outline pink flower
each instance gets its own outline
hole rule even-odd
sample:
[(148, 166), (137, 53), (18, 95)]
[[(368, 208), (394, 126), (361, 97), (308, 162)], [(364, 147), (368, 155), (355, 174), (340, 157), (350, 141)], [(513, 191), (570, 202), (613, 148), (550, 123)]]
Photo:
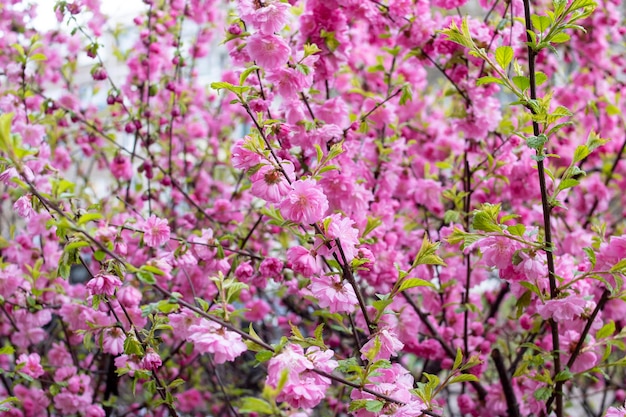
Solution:
[(287, 22), (290, 5), (276, 0), (268, 0), (261, 3), (257, 3), (252, 0), (239, 0), (239, 7), (241, 16), (245, 21), (251, 23), (253, 27), (258, 29), (265, 34), (272, 34), (281, 30)]
[(202, 353), (210, 353), (214, 354), (214, 360), (218, 365), (227, 361), (232, 361), (247, 350), (247, 346), (242, 340), (239, 334), (227, 330), (220, 325), (203, 318), (198, 325), (194, 325), (189, 328), (190, 334), (187, 339), (193, 342), (198, 350)]
[(264, 277), (277, 279), (282, 278), (281, 275), (283, 268), (283, 262), (277, 258), (269, 257), (264, 259), (261, 263), (259, 267), (259, 273)]
[(532, 281), (536, 281), (543, 278), (547, 278), (547, 267), (540, 258), (539, 254), (530, 255), (525, 252), (519, 251), (519, 256), (523, 259), (522, 262), (515, 267), (516, 271), (524, 274), (528, 280)]
[(281, 171), (270, 165), (263, 165), (257, 172), (250, 176), (252, 183), (251, 191), (254, 196), (261, 198), (269, 202), (276, 203), (280, 202), (283, 198), (290, 190), (290, 186)]
[(10, 297), (22, 284), (24, 280), (22, 276), (22, 273), (17, 266), (13, 264), (10, 264), (6, 266), (6, 268), (0, 271), (0, 295), (6, 298)]
[(93, 404), (89, 406), (88, 406), (86, 410), (85, 411), (85, 417), (105, 417), (106, 415), (105, 411), (102, 407), (102, 406), (97, 404)]
[(247, 261), (239, 264), (235, 270), (235, 277), (241, 282), (246, 283), (250, 283), (251, 279), (255, 272), (249, 261)]
[(127, 181), (131, 179), (133, 175), (132, 165), (129, 158), (122, 155), (118, 153), (113, 159), (111, 163), (110, 170), (114, 177), (118, 179), (123, 181)]
[(266, 316), (272, 310), (268, 303), (261, 299), (252, 299), (245, 304), (245, 309), (247, 310), (244, 314), (244, 318), (252, 322), (258, 322), (263, 320)]
[(251, 58), (260, 66), (267, 70), (275, 69), (287, 63), (291, 51), (289, 46), (281, 37), (274, 35), (267, 35), (260, 33), (255, 33), (248, 38), (247, 51)]
[(139, 360), (136, 355), (130, 355), (123, 354), (115, 358), (114, 363), (117, 369), (129, 369), (128, 375), (133, 378), (135, 371), (141, 369), (140, 365)]
[(290, 344), (284, 347), (280, 354), (272, 358), (268, 363), (268, 375), (265, 383), (275, 388), (285, 372), (287, 372), (287, 380), (277, 399), (279, 401), (284, 401), (296, 408), (313, 408), (325, 397), (326, 391), (331, 382), (328, 378), (323, 377), (310, 371), (315, 368), (331, 373), (339, 364), (332, 358), (334, 354), (332, 350), (321, 351), (318, 347), (310, 347), (305, 355), (302, 347), (294, 344)]
[[(25, 417), (36, 417), (46, 415), (46, 410), (50, 403), (45, 391), (37, 388), (27, 388), (23, 385), (19, 384), (14, 387), (15, 396), (20, 400), (22, 408), (23, 408)], [(11, 417), (11, 414), (7, 415)]]
[(141, 364), (143, 369), (150, 370), (157, 370), (162, 364), (161, 358), (158, 353), (155, 352), (153, 348), (148, 348), (145, 355), (142, 360)]
[(424, 206), (429, 210), (435, 213), (441, 213), (443, 210), (443, 205), (441, 202), (442, 187), (440, 183), (430, 179), (420, 179), (416, 181), (414, 199), (416, 203)]
[(16, 362), (17, 365), (21, 365), (19, 371), (34, 378), (37, 378), (44, 374), (44, 370), (40, 363), (41, 357), (37, 353), (33, 353), (28, 355), (24, 354), (21, 354)]
[(113, 327), (103, 332), (102, 347), (104, 352), (109, 353), (116, 356), (124, 352), (124, 343), (126, 336), (124, 332), (121, 328), (117, 327)]
[[(262, 160), (259, 154), (248, 149), (246, 149), (244, 140), (239, 140), (233, 145), (231, 158), (233, 167), (236, 168), (245, 170), (250, 168), (260, 163)], [(249, 140), (249, 136), (245, 138)]]
[(158, 247), (168, 241), (170, 236), (170, 229), (167, 220), (159, 218), (152, 214), (147, 220), (140, 225), (140, 230), (144, 232), (143, 239), (146, 245), (150, 247)]
[(605, 415), (605, 417), (626, 417), (626, 405), (625, 403), (623, 407), (609, 407)]
[(342, 312), (352, 312), (358, 301), (354, 290), (347, 281), (343, 281), (338, 275), (329, 275), (331, 276), (313, 277), (310, 287), (311, 292), (318, 300), (320, 308), (329, 308), (331, 313)]
[(87, 290), (89, 291), (90, 295), (102, 295), (111, 296), (115, 293), (115, 289), (120, 287), (122, 284), (121, 280), (116, 276), (109, 274), (98, 274), (91, 279), (86, 285)]
[(328, 201), (322, 190), (320, 189), (315, 180), (309, 179), (295, 181), (292, 185), (292, 189), (287, 195), (280, 205), (280, 209), (283, 216), (289, 220), (299, 223), (311, 224), (321, 220), (328, 208)]
[(537, 307), (537, 311), (543, 319), (553, 318), (557, 322), (569, 322), (579, 317), (585, 311), (586, 302), (581, 296), (571, 295), (565, 298), (548, 300), (545, 304), (542, 304)]
[(504, 269), (512, 264), (513, 253), (521, 247), (518, 243), (510, 239), (499, 236), (491, 236), (480, 240), (473, 245), (468, 249), (476, 247), (479, 248), (482, 254), (482, 259), (485, 264), (490, 267), (495, 267), (499, 269)]
[(398, 340), (395, 334), (386, 329), (383, 329), (376, 333), (374, 337), (369, 340), (361, 349), (361, 358), (365, 360), (371, 355), (373, 355), (373, 361), (384, 359), (389, 360), (391, 356), (397, 356), (397, 354), (404, 346), (404, 344)]
[(287, 251), (288, 267), (292, 269), (294, 272), (299, 273), (305, 277), (308, 278), (314, 274), (318, 273), (320, 269), (316, 259), (315, 255), (305, 248), (301, 246), (294, 246)]
[(280, 67), (274, 70), (268, 71), (267, 80), (273, 83), (279, 95), (288, 100), (294, 99), (298, 99), (298, 93), (303, 90), (303, 88), (306, 84), (305, 75), (297, 69)]
[[(354, 223), (349, 217), (343, 217), (339, 214), (333, 214), (322, 221), (324, 224), (328, 224), (326, 230), (326, 237), (333, 239), (338, 239), (341, 245), (341, 249), (348, 262), (352, 261), (359, 250), (355, 247), (359, 244), (358, 234), (359, 236), (359, 231), (353, 227)], [(340, 252), (337, 251), (336, 242), (332, 241), (330, 250), (325, 245), (321, 245), (319, 251), (320, 255), (328, 255), (334, 252), (341, 258)], [(318, 240), (318, 247), (321, 240)], [(330, 222), (327, 222), (330, 217)]]
[(13, 208), (20, 216), (24, 218), (29, 219), (36, 214), (32, 206), (31, 199), (32, 201), (32, 195), (28, 194), (21, 197), (14, 203)]

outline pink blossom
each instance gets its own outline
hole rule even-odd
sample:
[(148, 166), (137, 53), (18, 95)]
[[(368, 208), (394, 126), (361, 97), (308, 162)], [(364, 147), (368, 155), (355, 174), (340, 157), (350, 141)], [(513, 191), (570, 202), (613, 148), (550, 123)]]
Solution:
[(268, 70), (275, 69), (287, 63), (291, 51), (287, 43), (280, 37), (272, 34), (268, 35), (260, 33), (255, 33), (248, 38), (247, 51), (251, 58), (260, 66)]
[(306, 84), (305, 74), (294, 68), (288, 68), (280, 67), (268, 72), (266, 79), (272, 83), (273, 83), (279, 95), (288, 100), (294, 99), (298, 99), (298, 93), (303, 90), (303, 89)]
[[(261, 198), (269, 202), (276, 203), (280, 202), (283, 198), (289, 192), (291, 187), (280, 170), (270, 165), (263, 165), (257, 172), (250, 176), (252, 183), (251, 191), (254, 196)], [(290, 169), (293, 173), (293, 168)]]
[(626, 417), (626, 404), (623, 405), (625, 406), (619, 407), (609, 407), (604, 417)]
[(167, 242), (170, 236), (170, 229), (167, 220), (159, 218), (152, 214), (148, 219), (140, 225), (140, 230), (144, 232), (143, 240), (147, 246), (156, 248)]
[(354, 223), (350, 218), (341, 216), (340, 214), (333, 214), (323, 220), (323, 224), (327, 225), (326, 230), (326, 237), (333, 240), (330, 244), (332, 249), (328, 249), (325, 245), (320, 245), (321, 241), (318, 241), (319, 253), (323, 255), (327, 255), (334, 252), (338, 257), (342, 256), (336, 245), (335, 239), (339, 240), (343, 254), (348, 262), (352, 261), (358, 252), (357, 245), (359, 245), (359, 238), (358, 240), (359, 231), (353, 227)]
[(32, 201), (32, 195), (28, 194), (21, 197), (15, 202), (13, 207), (16, 212), (22, 217), (28, 219), (32, 217), (32, 216), (36, 214), (32, 206), (31, 199)]
[(239, 264), (235, 270), (235, 277), (241, 282), (246, 283), (250, 283), (251, 279), (255, 272), (249, 261), (246, 261)]
[(294, 272), (299, 273), (308, 278), (319, 272), (320, 268), (314, 254), (302, 246), (294, 246), (287, 251), (288, 267), (291, 268)]
[(322, 219), (325, 213), (328, 209), (328, 201), (322, 190), (320, 189), (315, 180), (309, 179), (295, 181), (292, 185), (292, 190), (288, 193), (283, 201), (280, 205), (281, 212), (285, 218), (294, 222), (299, 223), (312, 224)]
[(259, 267), (259, 273), (264, 277), (269, 278), (280, 279), (283, 268), (283, 262), (277, 258), (269, 257), (264, 259), (261, 263)]
[(17, 288), (21, 286), (24, 280), (22, 276), (22, 273), (16, 265), (10, 264), (0, 271), (0, 295), (7, 298), (14, 294)]
[(347, 281), (343, 280), (337, 275), (332, 275), (328, 276), (313, 277), (310, 287), (311, 292), (318, 300), (319, 306), (323, 308), (329, 308), (330, 313), (343, 312), (352, 312), (358, 301), (354, 290)]
[(40, 363), (41, 357), (37, 353), (33, 353), (28, 355), (24, 354), (21, 354), (16, 362), (17, 364), (22, 366), (19, 368), (20, 372), (21, 372), (34, 378), (37, 378), (44, 374), (44, 370)]
[(202, 394), (197, 390), (192, 388), (176, 395), (175, 399), (177, 403), (176, 409), (186, 413), (191, 413), (195, 409), (201, 407), (203, 401)]
[(545, 304), (541, 304), (537, 307), (537, 311), (543, 319), (553, 318), (556, 322), (568, 322), (580, 317), (581, 314), (585, 311), (586, 301), (580, 296), (570, 295), (564, 298), (554, 299), (546, 301)]
[(89, 406), (88, 406), (86, 410), (85, 411), (85, 417), (105, 417), (106, 413), (102, 406), (98, 404), (93, 404)]
[(228, 361), (232, 361), (247, 350), (247, 346), (242, 340), (240, 335), (231, 331), (227, 330), (220, 325), (203, 318), (198, 325), (194, 325), (189, 328), (190, 334), (187, 339), (195, 343), (196, 349), (202, 353), (213, 353), (215, 363), (220, 364)]
[(133, 378), (135, 371), (141, 369), (140, 362), (136, 355), (130, 355), (123, 354), (115, 358), (114, 363), (117, 369), (129, 369), (128, 375)]
[(112, 296), (115, 292), (116, 288), (119, 288), (122, 284), (121, 280), (116, 276), (109, 274), (98, 274), (91, 279), (86, 285), (87, 289), (91, 295), (101, 295)]
[(261, 299), (253, 299), (245, 303), (246, 312), (244, 314), (244, 318), (252, 322), (258, 322), (263, 320), (271, 310), (271, 308), (268, 303)]
[(259, 7), (255, 1), (251, 0), (239, 0), (239, 8), (241, 12), (241, 17), (264, 34), (272, 34), (281, 30), (287, 22), (290, 5), (276, 0), (267, 0)]
[(536, 281), (547, 277), (547, 267), (542, 261), (538, 254), (534, 254), (530, 255), (520, 250), (519, 255), (522, 259), (522, 262), (515, 267), (516, 271), (524, 274), (528, 280), (532, 281)]
[(142, 360), (141, 364), (143, 369), (149, 370), (151, 371), (156, 370), (162, 365), (162, 361), (160, 355), (156, 352), (155, 352), (153, 348), (148, 348), (145, 355)]
[(126, 335), (122, 329), (118, 327), (113, 327), (103, 332), (103, 338), (102, 343), (103, 351), (112, 355), (116, 356), (124, 352), (124, 342), (126, 339)]
[[(388, 360), (392, 356), (397, 356), (398, 352), (404, 347), (404, 344), (398, 340), (396, 335), (387, 329), (382, 329), (371, 338), (361, 349), (361, 358), (365, 360), (371, 355), (373, 355), (373, 361), (384, 359)], [(379, 345), (377, 353), (375, 350)]]
[(331, 382), (328, 378), (323, 377), (310, 371), (315, 368), (331, 373), (338, 365), (337, 361), (332, 360), (333, 352), (329, 350), (323, 352), (317, 347), (310, 347), (305, 355), (301, 346), (290, 344), (283, 348), (282, 352), (268, 361), (268, 374), (266, 383), (275, 388), (283, 376), (283, 372), (287, 371), (287, 380), (277, 399), (279, 401), (285, 401), (293, 407), (302, 408), (313, 408), (325, 397), (326, 391)]
[(118, 153), (113, 159), (110, 166), (111, 172), (115, 178), (123, 181), (127, 181), (131, 179), (133, 175), (132, 165), (129, 158)]
[[(245, 147), (246, 141), (244, 140), (239, 140), (233, 145), (232, 150), (232, 154), (231, 158), (233, 167), (246, 170), (260, 163), (262, 160), (259, 154), (250, 150)], [(246, 139), (248, 141), (251, 139), (247, 136)]]
[(520, 244), (508, 238), (500, 236), (490, 236), (480, 240), (473, 245), (471, 245), (469, 249), (476, 247), (479, 248), (482, 254), (482, 259), (485, 264), (490, 267), (495, 267), (499, 269), (504, 269), (512, 264), (512, 259), (514, 252), (520, 248)]
[(416, 203), (424, 206), (429, 210), (435, 213), (441, 213), (443, 210), (443, 205), (441, 201), (442, 187), (440, 183), (430, 179), (417, 179), (415, 186), (415, 190), (414, 199)]
[(46, 415), (46, 410), (50, 403), (45, 391), (41, 389), (32, 387), (28, 388), (23, 385), (19, 384), (14, 387), (15, 396), (19, 399), (24, 412), (24, 417), (36, 417)]

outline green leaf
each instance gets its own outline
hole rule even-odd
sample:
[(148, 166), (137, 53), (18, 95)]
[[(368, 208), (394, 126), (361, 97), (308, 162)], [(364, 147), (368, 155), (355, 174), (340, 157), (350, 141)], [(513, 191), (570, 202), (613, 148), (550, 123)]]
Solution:
[(135, 355), (143, 356), (144, 352), (143, 348), (141, 344), (134, 335), (128, 335), (124, 342), (124, 353), (128, 355), (136, 354)]
[(558, 189), (559, 191), (563, 190), (577, 186), (580, 182), (577, 180), (572, 178), (568, 178), (563, 180), (559, 183)]
[(537, 86), (538, 86), (542, 84), (547, 81), (548, 78), (546, 74), (542, 72), (538, 71), (535, 74), (535, 82)]
[(573, 378), (573, 374), (569, 369), (565, 369), (561, 371), (553, 378), (557, 382), (562, 382), (567, 381)]
[(13, 117), (13, 113), (5, 113), (0, 116), (0, 150), (7, 152), (12, 147), (11, 132), (11, 125)]
[(153, 285), (156, 284), (156, 280), (153, 273), (148, 271), (143, 270), (139, 270), (135, 272), (136, 277), (142, 282), (149, 285)]
[(15, 350), (14, 351), (14, 347), (8, 344), (0, 348), (0, 355), (9, 355), (13, 354)]
[(273, 357), (273, 353), (267, 350), (263, 350), (256, 353), (255, 357), (258, 362), (263, 363), (269, 360)]
[(589, 247), (584, 247), (583, 249), (585, 252), (592, 266), (592, 269), (595, 268), (596, 262), (596, 256), (594, 251), (593, 248)]
[(553, 43), (563, 43), (568, 41), (571, 39), (570, 35), (564, 32), (559, 32), (561, 33), (557, 33), (550, 37), (549, 41)]
[(547, 387), (543, 387), (534, 392), (534, 398), (539, 401), (547, 401), (552, 395), (552, 388)]
[(434, 284), (430, 282), (423, 279), (415, 278), (411, 278), (403, 280), (397, 292), (401, 292), (406, 290), (412, 288), (423, 286), (431, 287), (432, 288), (436, 288)]
[(457, 348), (457, 350), (453, 366), (452, 370), (455, 370), (459, 368), (462, 363), (463, 358), (463, 354), (461, 349), (459, 348)]
[(478, 379), (475, 375), (471, 374), (462, 374), (454, 377), (450, 379), (449, 384), (459, 383), (464, 382), (476, 382), (479, 380)]
[(198, 297), (194, 297), (196, 302), (204, 312), (207, 312), (209, 309), (209, 303), (202, 299)]
[(401, 94), (400, 98), (399, 103), (402, 106), (406, 104), (407, 103), (412, 101), (413, 95), (412, 90), (410, 84), (407, 83), (402, 86), (401, 90)]
[(240, 86), (243, 86), (248, 76), (253, 72), (260, 69), (260, 67), (256, 65), (254, 65), (247, 68), (241, 73), (240, 78), (240, 83), (239, 81)]
[(595, 338), (596, 340), (600, 340), (613, 335), (616, 329), (616, 325), (615, 325), (614, 321), (611, 320), (610, 322), (606, 324), (600, 329), (596, 332)]
[(241, 94), (249, 90), (251, 88), (248, 86), (236, 86), (227, 82), (213, 82), (215, 83), (211, 83), (211, 88), (218, 90), (223, 89), (225, 89), (237, 95), (237, 96), (241, 96)]
[(44, 54), (40, 53), (37, 53), (30, 56), (29, 55), (29, 60), (34, 61), (43, 61), (47, 60), (47, 58)]
[(322, 51), (321, 50), (316, 43), (308, 43), (304, 45), (304, 56), (307, 57), (311, 55), (315, 54)]
[(506, 70), (510, 63), (514, 57), (514, 52), (512, 47), (508, 46), (501, 46), (496, 49), (495, 55), (496, 61), (500, 66), (501, 68)]
[(610, 269), (610, 272), (626, 272), (626, 258), (622, 259)]
[(441, 242), (432, 243), (425, 234), (419, 251), (416, 256), (412, 265), (414, 267), (418, 265), (437, 265), (446, 266), (445, 262), (436, 254)]
[(527, 138), (526, 139), (526, 143), (529, 148), (536, 150), (542, 149), (545, 144), (548, 140), (547, 136), (543, 134), (541, 134), (537, 136), (531, 136)]
[(273, 414), (273, 410), (271, 405), (265, 400), (259, 398), (251, 397), (244, 397), (238, 411), (242, 413), (252, 413), (269, 414), (269, 415)]
[(98, 262), (102, 262), (105, 258), (107, 253), (101, 250), (96, 250), (93, 255), (95, 260), (96, 259)]
[(531, 17), (531, 21), (533, 26), (540, 34), (549, 28), (552, 22), (552, 20), (547, 16), (532, 15)]
[(587, 157), (591, 152), (587, 146), (585, 145), (579, 145), (576, 149), (574, 155), (573, 162), (576, 163), (581, 161)]
[(496, 83), (502, 85), (506, 85), (504, 81), (499, 78), (491, 76), (486, 76), (479, 78), (476, 82), (477, 86), (479, 86), (492, 83)]
[(381, 401), (377, 400), (367, 400), (365, 404), (365, 409), (368, 411), (375, 413), (380, 412), (384, 406), (385, 403)]
[(513, 83), (523, 92), (529, 88), (530, 86), (530, 81), (528, 77), (522, 76), (514, 76), (512, 79)]
[(472, 227), (476, 230), (488, 232), (503, 232), (502, 228), (498, 225), (490, 215), (485, 212), (481, 210), (476, 210), (473, 216)]
[(524, 224), (514, 224), (516, 225), (509, 226), (507, 227), (507, 231), (512, 235), (523, 237), (526, 230), (526, 228)]

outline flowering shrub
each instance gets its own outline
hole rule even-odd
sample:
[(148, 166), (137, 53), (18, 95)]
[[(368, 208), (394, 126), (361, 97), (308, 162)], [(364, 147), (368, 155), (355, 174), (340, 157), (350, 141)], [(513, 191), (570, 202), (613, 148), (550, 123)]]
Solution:
[[(0, 179), (3, 189), (0, 277), (0, 409), (6, 416), (269, 416), (354, 415), (359, 417), (624, 415), (626, 237), (624, 233), (626, 197), (624, 70), (624, 23), (618, 0), (499, 1), (383, 0), (146, 0), (132, 27), (114, 27), (95, 0), (57, 1), (53, 10), (38, 9), (27, 1), (11, 0), (0, 4)], [(202, 71), (222, 47), (227, 57), (220, 79), (207, 83)], [(33, 22), (34, 14), (55, 14), (60, 28), (41, 32)], [(124, 48), (123, 35), (135, 43)]]

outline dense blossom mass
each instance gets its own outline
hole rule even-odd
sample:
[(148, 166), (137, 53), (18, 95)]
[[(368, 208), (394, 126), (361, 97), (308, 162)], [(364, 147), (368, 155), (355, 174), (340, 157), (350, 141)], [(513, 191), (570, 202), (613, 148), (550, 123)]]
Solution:
[[(144, 0), (128, 22), (109, 20), (97, 0), (45, 1), (7, 0), (0, 3), (0, 177), (2, 196), (0, 255), (0, 414), (11, 417), (206, 416), (508, 417), (625, 416), (626, 182), (625, 26), (621, 1), (605, 0)], [(57, 27), (42, 31), (36, 16), (55, 17)]]

